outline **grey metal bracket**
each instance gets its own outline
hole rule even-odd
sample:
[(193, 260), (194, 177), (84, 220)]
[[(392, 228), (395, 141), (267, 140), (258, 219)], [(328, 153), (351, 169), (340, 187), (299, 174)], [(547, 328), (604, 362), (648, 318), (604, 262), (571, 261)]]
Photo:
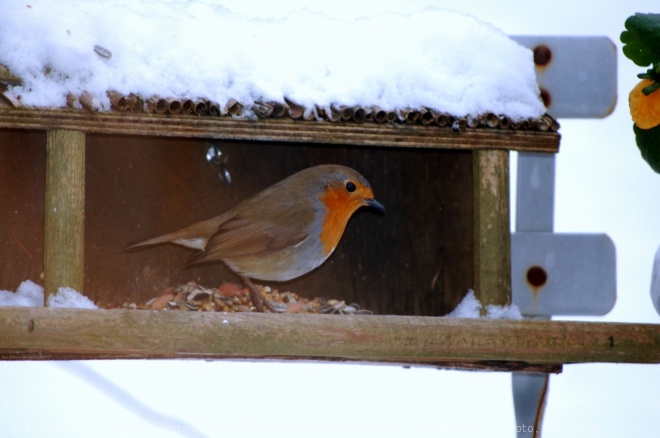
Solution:
[[(605, 235), (581, 234), (569, 235), (553, 233), (554, 203), (555, 156), (530, 153), (519, 153), (518, 160), (516, 232), (512, 236), (512, 287), (513, 301), (527, 317), (549, 319), (554, 315), (602, 315), (611, 309), (616, 299), (615, 252), (613, 242)], [(533, 51), (537, 78), (548, 113), (558, 118), (602, 118), (610, 114), (616, 105), (617, 67), (616, 46), (606, 37), (569, 37), (520, 36), (512, 38)], [(512, 373), (512, 379), (517, 437), (540, 437), (543, 417), (549, 386), (549, 376), (545, 374)], [(660, 283), (660, 260), (656, 256), (657, 278)], [(657, 284), (658, 303), (660, 307), (660, 284)]]
[(571, 37), (555, 36), (514, 36), (513, 39), (534, 52), (537, 79), (549, 114), (559, 118), (604, 118), (613, 112), (617, 101), (617, 48), (609, 38), (600, 36)]
[(524, 316), (545, 316), (606, 315), (613, 307), (616, 300), (616, 257), (614, 244), (606, 234), (558, 234), (547, 232), (525, 232), (512, 234), (512, 285), (513, 301)]
[[(532, 235), (537, 233), (552, 234), (554, 213), (555, 156), (546, 154), (522, 153), (518, 155), (517, 203), (516, 228), (518, 232)], [(549, 385), (549, 376), (545, 374), (533, 374), (514, 372), (512, 376), (512, 386), (514, 406), (516, 421), (516, 436), (523, 438), (532, 438), (540, 436), (543, 415), (545, 410)], [(516, 280), (518, 268), (514, 263), (514, 259), (520, 259), (525, 252), (524, 242), (515, 243), (513, 236), (519, 233), (513, 233), (512, 238), (512, 294), (515, 305), (515, 299), (527, 292), (519, 287)], [(547, 272), (544, 279), (541, 273), (541, 278), (531, 277), (530, 282), (537, 284), (542, 283), (547, 284)], [(548, 315), (541, 319), (550, 319)], [(523, 273), (527, 279), (528, 272)]]

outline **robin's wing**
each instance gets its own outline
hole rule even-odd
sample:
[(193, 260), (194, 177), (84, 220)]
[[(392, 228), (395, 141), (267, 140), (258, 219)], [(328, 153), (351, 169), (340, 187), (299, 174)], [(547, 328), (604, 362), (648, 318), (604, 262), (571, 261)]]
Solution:
[(242, 256), (266, 256), (290, 246), (294, 246), (303, 241), (308, 235), (301, 223), (300, 218), (294, 218), (290, 221), (280, 221), (284, 224), (276, 224), (268, 220), (257, 220), (238, 215), (231, 218), (219, 226), (217, 232), (210, 237), (203, 252), (191, 260), (191, 264), (195, 264)]

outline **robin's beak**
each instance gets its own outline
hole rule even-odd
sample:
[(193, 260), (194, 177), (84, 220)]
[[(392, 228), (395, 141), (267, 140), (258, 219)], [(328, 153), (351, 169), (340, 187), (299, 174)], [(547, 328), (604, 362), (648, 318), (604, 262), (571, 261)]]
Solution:
[(370, 208), (372, 208), (378, 212), (382, 214), (385, 214), (386, 210), (384, 206), (376, 200), (373, 198), (369, 199), (365, 199), (365, 205)]

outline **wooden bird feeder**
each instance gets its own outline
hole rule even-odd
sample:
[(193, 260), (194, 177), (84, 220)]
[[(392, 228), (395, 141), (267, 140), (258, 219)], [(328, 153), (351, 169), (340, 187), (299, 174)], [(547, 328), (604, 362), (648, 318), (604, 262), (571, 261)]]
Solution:
[[(144, 302), (161, 289), (194, 280), (212, 287), (238, 278), (220, 264), (182, 269), (191, 252), (170, 245), (132, 253), (121, 252), (128, 242), (165, 232), (221, 213), (244, 198), (302, 168), (323, 163), (340, 163), (356, 168), (372, 183), (377, 199), (388, 208), (385, 217), (362, 211), (353, 218), (334, 256), (319, 269), (287, 284), (271, 286), (309, 296), (323, 295), (357, 303), (376, 315), (295, 315), (240, 313), (30, 308), (0, 308), (0, 359), (170, 358), (263, 358), (419, 364), (462, 368), (559, 372), (563, 363), (588, 362), (660, 363), (660, 330), (657, 325), (537, 321), (469, 320), (444, 318), (472, 287), (483, 304), (511, 304), (511, 282), (509, 204), (509, 150), (557, 153), (560, 139), (555, 121), (548, 116), (518, 124), (492, 114), (464, 120), (426, 110), (383, 111), (377, 108), (341, 108), (315, 112), (315, 120), (305, 120), (306, 111), (293, 101), (260, 103), (253, 110), (260, 117), (250, 120), (233, 118), (243, 110), (239, 102), (180, 101), (173, 99), (143, 99), (111, 92), (112, 111), (96, 112), (87, 96), (73, 97), (84, 109), (27, 109), (14, 102), (0, 106), (0, 193), (2, 204), (0, 289), (14, 289), (23, 279), (43, 279), (47, 295), (63, 285), (75, 288), (96, 302), (118, 306), (125, 302)], [(204, 155), (210, 140), (218, 143), (229, 160), (232, 183), (225, 187)]]

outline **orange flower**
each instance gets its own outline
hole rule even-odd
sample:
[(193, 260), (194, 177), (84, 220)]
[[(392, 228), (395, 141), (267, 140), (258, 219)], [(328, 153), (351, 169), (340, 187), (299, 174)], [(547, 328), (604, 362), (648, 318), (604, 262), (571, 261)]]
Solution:
[(631, 116), (635, 124), (642, 129), (650, 129), (660, 125), (660, 89), (653, 92), (647, 96), (642, 93), (643, 88), (653, 83), (653, 81), (648, 79), (643, 79), (638, 85), (633, 88), (629, 95), (629, 103)]

